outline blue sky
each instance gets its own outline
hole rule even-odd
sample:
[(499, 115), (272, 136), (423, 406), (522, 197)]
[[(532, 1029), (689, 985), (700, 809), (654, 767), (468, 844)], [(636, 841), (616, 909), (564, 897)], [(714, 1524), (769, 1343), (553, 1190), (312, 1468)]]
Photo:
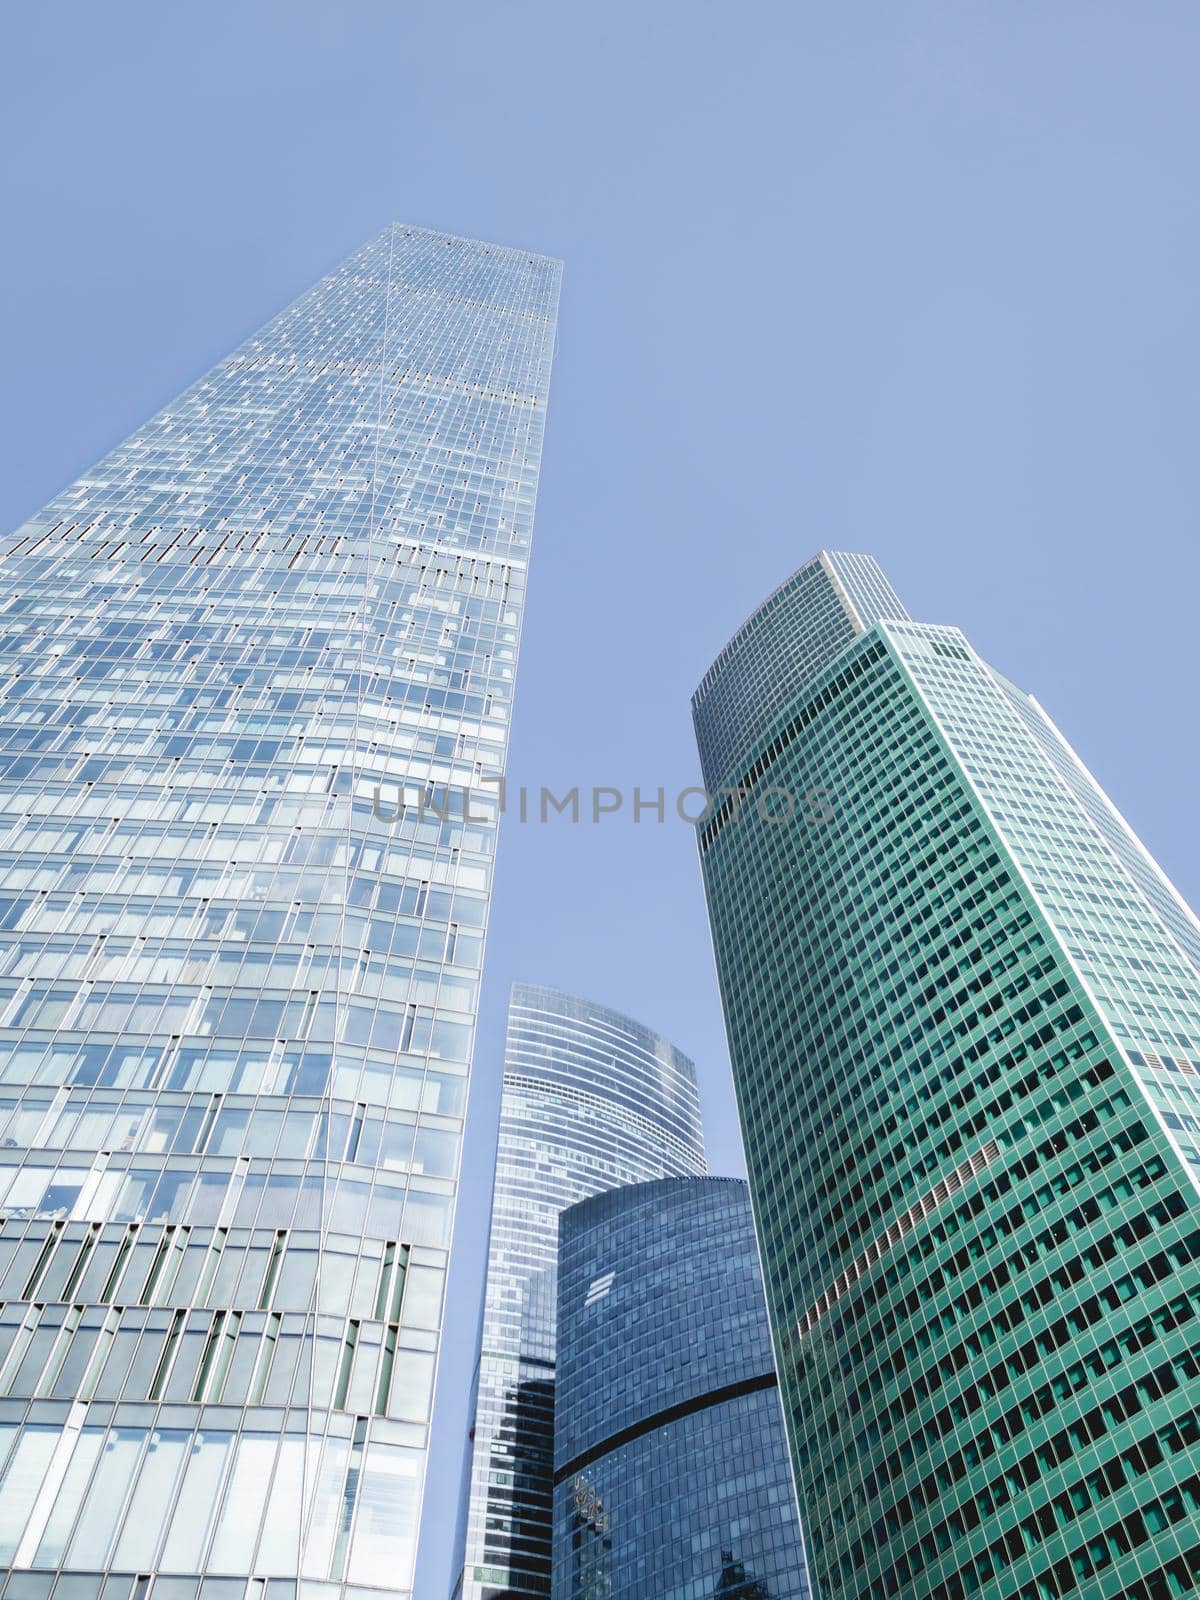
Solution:
[[(959, 623), (985, 655), (1041, 699), (1187, 895), (1197, 900), (1195, 706), (1200, 458), (1195, 445), (1200, 368), (1197, 56), (1200, 16), (1190, 4), (704, 4), (576, 6), (508, 0), (420, 7), (355, 0), (122, 4), (10, 6), (3, 27), (0, 145), (4, 203), (1, 526), (14, 524), (350, 250), (394, 218), (562, 255), (567, 267), (510, 772), (515, 782), (680, 788), (697, 779), (687, 697), (718, 648), (765, 594), (821, 545), (874, 552), (919, 619)], [(594, 995), (667, 1033), (700, 1063), (713, 1167), (740, 1168), (724, 1044), (692, 836), (679, 822), (510, 825), (502, 844), (444, 1389), (421, 1597), (444, 1595), (486, 1210), (505, 994), (516, 976)]]

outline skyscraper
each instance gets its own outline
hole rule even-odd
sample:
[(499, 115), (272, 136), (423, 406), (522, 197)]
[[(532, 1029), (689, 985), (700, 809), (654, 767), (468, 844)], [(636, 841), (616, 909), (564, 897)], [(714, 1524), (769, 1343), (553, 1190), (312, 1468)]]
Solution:
[(693, 709), (708, 789), (725, 789), (698, 832), (791, 1446), (816, 1588), (824, 1600), (840, 1597), (1156, 1597), (1190, 1592), (1200, 1578), (1200, 1195), (1200, 946), (1195, 919), (1037, 704), (981, 660), (956, 628), (916, 625), (869, 558), (825, 553), (799, 570), (737, 633), (698, 688)]
[(465, 1554), (459, 1592), (473, 1600), (550, 1595), (558, 1222), (562, 1209), (606, 1189), (659, 1177), (702, 1173), (705, 1168), (694, 1067), (675, 1047), (640, 1024), (606, 1007), (547, 988), (517, 984), (510, 1000), (466, 1523)]
[(555, 1435), (554, 1594), (557, 1600), (642, 1600), (648, 1596), (695, 1596), (699, 1600), (808, 1600), (809, 1592), (747, 1187), (730, 1178), (667, 1179), (614, 1190), (570, 1207), (560, 1221), (558, 1374)]
[(0, 1005), (0, 1300), (0, 1556), (12, 1597), (57, 1596), (185, 1600), (239, 1597), (318, 1596), (410, 1591), (496, 824), (493, 779), (503, 768), (556, 316), (558, 264), (526, 253), (394, 225), (335, 270), (57, 497), (8, 542), (0, 569)]

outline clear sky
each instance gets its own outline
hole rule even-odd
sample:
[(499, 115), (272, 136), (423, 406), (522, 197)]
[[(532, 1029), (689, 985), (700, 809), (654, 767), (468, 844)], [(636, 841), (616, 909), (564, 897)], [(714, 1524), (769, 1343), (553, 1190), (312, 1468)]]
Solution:
[[(468, 0), (449, 6), (351, 0), (132, 0), (6, 6), (0, 41), (2, 528), (10, 527), (391, 218), (561, 255), (567, 266), (510, 771), (514, 782), (680, 788), (698, 780), (687, 697), (725, 638), (779, 581), (820, 546), (873, 551), (919, 619), (960, 624), (986, 656), (1039, 697), (1190, 899), (1200, 895), (1195, 843), (1200, 339), (1200, 100), (1195, 93), (1200, 14), (1191, 3), (802, 4)], [(505, 997), (514, 976), (595, 996), (665, 1032), (700, 1063), (713, 1168), (738, 1171), (741, 1154), (691, 831), (678, 822), (571, 824), (508, 825), (501, 849), (448, 1344), (420, 1600), (445, 1596), (486, 1216)]]

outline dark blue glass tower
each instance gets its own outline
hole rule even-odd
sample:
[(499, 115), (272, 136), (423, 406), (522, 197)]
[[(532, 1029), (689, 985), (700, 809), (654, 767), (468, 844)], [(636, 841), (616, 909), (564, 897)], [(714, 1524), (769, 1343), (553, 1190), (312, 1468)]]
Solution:
[(460, 1536), (458, 1600), (517, 1600), (550, 1594), (558, 1221), (562, 1209), (606, 1188), (704, 1172), (705, 1163), (694, 1065), (669, 1042), (629, 1017), (591, 1001), (540, 986), (516, 984), (510, 1003), (465, 1527)]
[(809, 1588), (788, 1460), (747, 1187), (734, 1179), (682, 1178), (639, 1184), (601, 1194), (565, 1210), (560, 1223), (554, 1525), (554, 1600), (644, 1600), (647, 1596), (685, 1595), (724, 1600), (807, 1600)]

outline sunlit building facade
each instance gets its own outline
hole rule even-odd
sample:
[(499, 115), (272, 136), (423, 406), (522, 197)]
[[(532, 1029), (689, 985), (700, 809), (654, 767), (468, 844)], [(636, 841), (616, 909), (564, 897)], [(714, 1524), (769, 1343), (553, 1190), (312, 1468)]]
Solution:
[(510, 1000), (481, 1345), (466, 1508), (465, 1547), (457, 1592), (476, 1600), (550, 1596), (559, 1214), (580, 1199), (620, 1185), (668, 1176), (701, 1174), (705, 1169), (696, 1080), (693, 1064), (671, 1044), (633, 1019), (593, 1002), (544, 987), (517, 984)]
[(569, 1208), (560, 1219), (558, 1346), (554, 1513), (554, 1600), (643, 1600), (647, 1596), (687, 1596), (702, 1600), (810, 1600), (747, 1186), (731, 1178), (669, 1179), (613, 1190)]
[(730, 641), (695, 694), (694, 715), (708, 789), (719, 795), (699, 839), (785, 1411), (815, 1587), (822, 1598), (1151, 1600), (1193, 1592), (1200, 1580), (1200, 945), (1196, 920), (1037, 703), (980, 659), (957, 628), (915, 624), (871, 558), (824, 552), (787, 581)]
[(12, 1600), (234, 1600), (315, 1597), (410, 1594), (496, 827), (495, 779), (503, 768), (556, 316), (558, 264), (529, 254), (394, 224), (313, 288), (52, 501), (6, 543), (0, 563), (0, 1560)]

